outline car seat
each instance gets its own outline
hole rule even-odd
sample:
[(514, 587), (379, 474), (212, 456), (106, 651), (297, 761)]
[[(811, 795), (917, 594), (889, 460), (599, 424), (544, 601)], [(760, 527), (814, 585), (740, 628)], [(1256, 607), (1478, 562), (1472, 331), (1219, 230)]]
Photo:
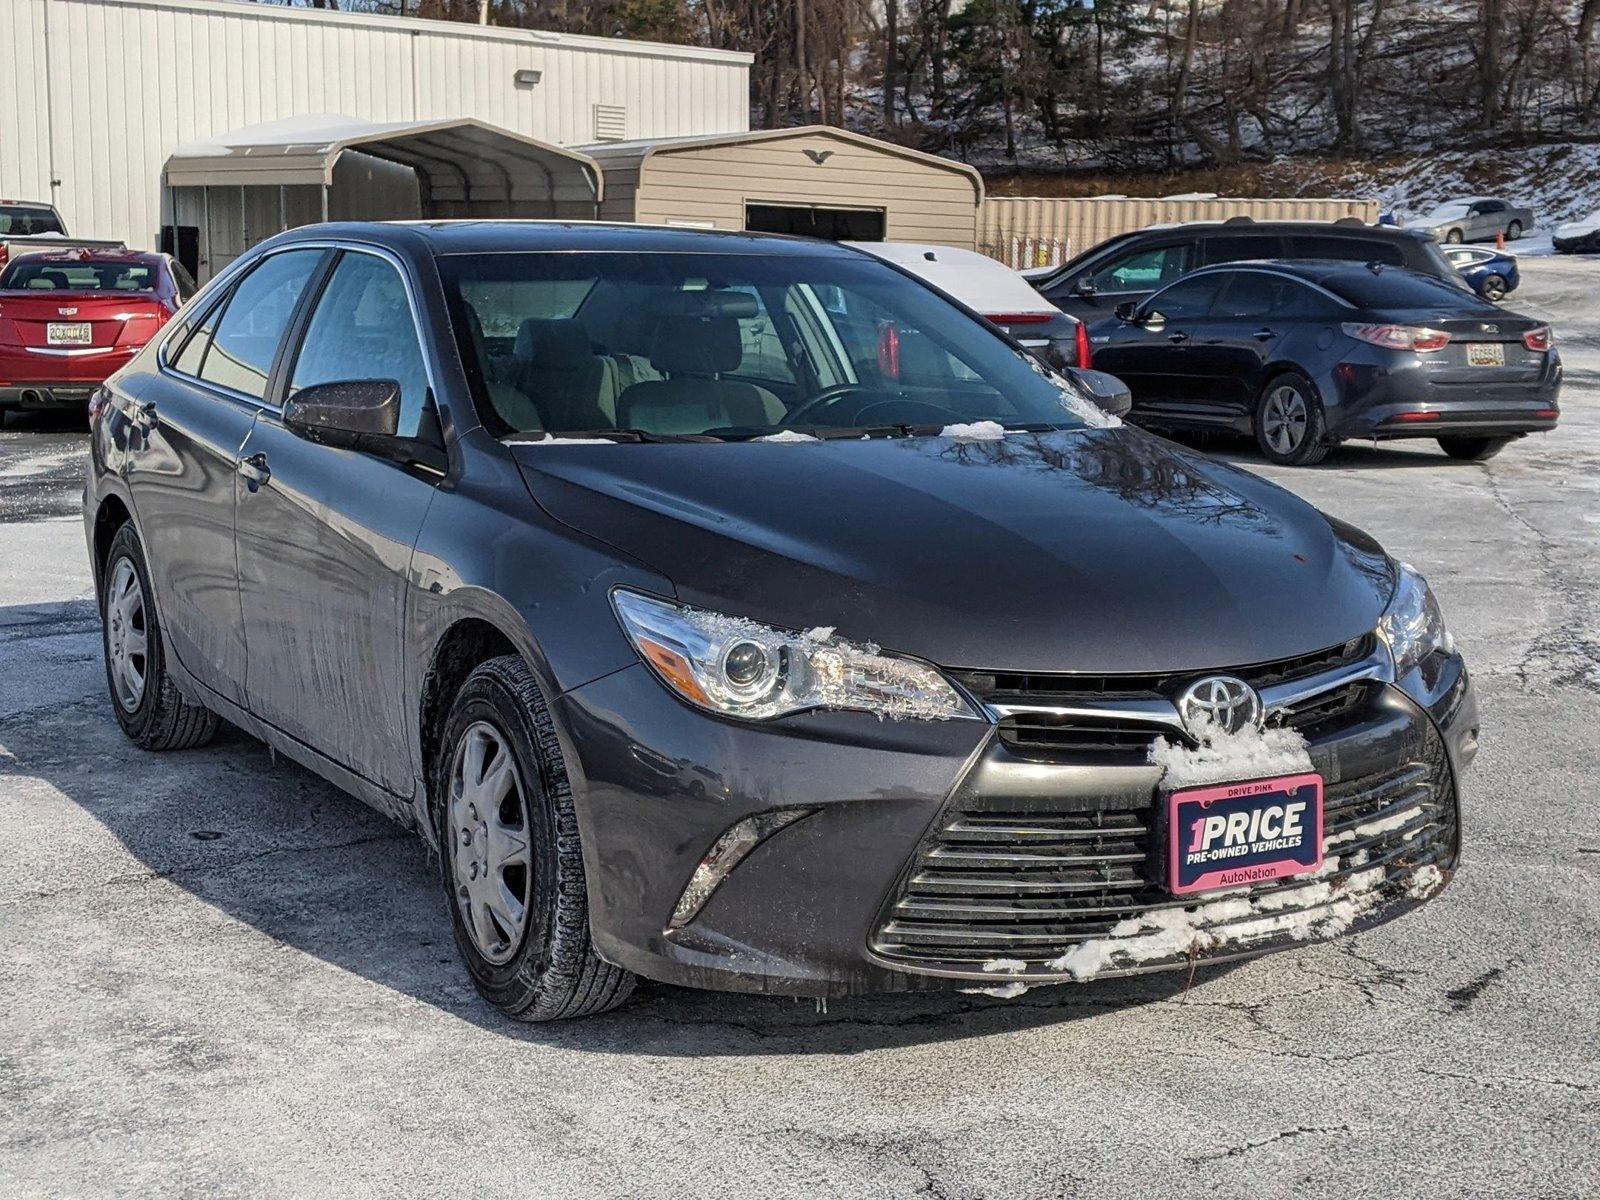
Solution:
[(616, 406), (618, 426), (665, 434), (696, 433), (718, 427), (767, 427), (777, 424), (787, 411), (781, 400), (769, 391), (747, 383), (725, 380), (720, 375), (738, 369), (744, 356), (738, 320), (731, 316), (666, 315), (658, 318), (652, 338), (650, 360), (653, 367), (669, 377), (636, 383), (622, 391)]
[(520, 324), (510, 360), (505, 360), (506, 377), (539, 406), (545, 428), (557, 431), (614, 428), (619, 388), (616, 365), (612, 360), (595, 354), (586, 328), (574, 318), (528, 318)]

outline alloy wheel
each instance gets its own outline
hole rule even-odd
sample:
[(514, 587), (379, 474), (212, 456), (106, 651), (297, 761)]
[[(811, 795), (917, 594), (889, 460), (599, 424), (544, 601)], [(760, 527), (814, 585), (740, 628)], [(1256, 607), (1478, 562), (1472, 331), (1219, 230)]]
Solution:
[(149, 667), (148, 649), (150, 632), (148, 627), (147, 608), (138, 574), (130, 558), (122, 557), (116, 561), (107, 590), (105, 612), (107, 651), (115, 699), (129, 714), (137, 711), (144, 697)]
[(480, 720), (467, 728), (458, 741), (451, 770), (448, 827), (456, 897), (466, 927), (478, 953), (497, 966), (510, 960), (521, 943), (531, 898), (532, 868), (528, 810), (522, 782), (506, 738), (490, 723)]
[(1280, 384), (1268, 395), (1263, 414), (1263, 432), (1268, 443), (1276, 453), (1287, 456), (1294, 453), (1304, 439), (1309, 419), (1306, 401), (1294, 387)]
[(1507, 293), (1505, 282), (1500, 276), (1491, 276), (1484, 281), (1483, 292), (1485, 298), (1491, 301), (1498, 301), (1504, 298)]

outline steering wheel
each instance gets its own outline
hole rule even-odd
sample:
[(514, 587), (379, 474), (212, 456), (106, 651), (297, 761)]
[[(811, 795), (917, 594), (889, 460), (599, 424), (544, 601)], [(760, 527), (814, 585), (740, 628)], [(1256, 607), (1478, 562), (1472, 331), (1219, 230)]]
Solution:
[[(929, 402), (897, 397), (867, 403), (855, 413), (855, 421), (860, 425), (888, 424), (903, 425), (944, 424), (963, 421), (962, 415), (945, 407)], [(897, 410), (894, 416), (872, 420), (867, 419), (869, 414), (875, 410), (890, 408)]]
[(814, 415), (836, 404), (847, 396), (854, 394), (875, 395), (874, 390), (857, 383), (845, 383), (824, 388), (787, 413), (778, 423), (780, 428), (786, 428), (805, 423), (815, 424)]

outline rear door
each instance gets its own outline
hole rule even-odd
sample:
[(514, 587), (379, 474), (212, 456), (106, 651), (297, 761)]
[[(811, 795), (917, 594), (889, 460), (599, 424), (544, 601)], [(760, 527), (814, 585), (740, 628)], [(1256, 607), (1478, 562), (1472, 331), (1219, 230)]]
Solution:
[(314, 444), (283, 425), (281, 403), (308, 385), (385, 378), (401, 384), (401, 434), (414, 436), (433, 412), (430, 377), (407, 277), (399, 260), (373, 250), (340, 249), (281, 362), (271, 395), (243, 445), (237, 526), (238, 573), (247, 647), (247, 693), (250, 707), (260, 718), (393, 793), (410, 795), (414, 776), (402, 702), (402, 632), (411, 553), (439, 476), (363, 452)]
[(1206, 394), (1196, 410), (1212, 421), (1237, 425), (1249, 416), (1264, 379), (1267, 365), (1275, 360), (1297, 326), (1309, 313), (1307, 289), (1300, 282), (1283, 275), (1261, 270), (1242, 270), (1232, 273), (1197, 339), (1201, 343), (1193, 355), (1198, 373), (1204, 377)]
[(234, 547), (235, 483), (239, 449), (255, 419), (285, 329), (324, 252), (319, 249), (288, 250), (268, 256), (208, 308), (187, 321), (163, 347), (160, 370), (130, 375), (113, 387), (113, 403), (124, 420), (124, 468), (169, 648), (188, 672), (231, 702), (242, 702), (245, 655)]

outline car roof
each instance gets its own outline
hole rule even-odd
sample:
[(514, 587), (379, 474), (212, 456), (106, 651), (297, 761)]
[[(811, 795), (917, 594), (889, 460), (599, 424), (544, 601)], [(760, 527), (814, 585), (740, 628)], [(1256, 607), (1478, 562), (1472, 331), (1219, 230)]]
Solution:
[(1342, 279), (1389, 271), (1408, 271), (1406, 267), (1389, 264), (1375, 264), (1343, 260), (1321, 259), (1257, 259), (1211, 265), (1190, 273), (1182, 278), (1219, 273), (1245, 268), (1271, 271), (1292, 276), (1319, 286)]
[(785, 235), (573, 220), (466, 219), (433, 221), (343, 222), (301, 227), (272, 240), (274, 244), (333, 237), (356, 238), (394, 246), (421, 243), (435, 255), (552, 251), (652, 253), (707, 253), (818, 256), (847, 256), (856, 253), (829, 242)]
[(1037, 313), (1056, 314), (1060, 311), (1018, 273), (996, 260), (976, 251), (941, 245), (888, 242), (845, 242), (857, 250), (892, 263), (941, 289), (977, 311), (988, 314)]
[(28, 200), (0, 198), (0, 206), (33, 208), (45, 211), (52, 210), (54, 206), (47, 202)]

